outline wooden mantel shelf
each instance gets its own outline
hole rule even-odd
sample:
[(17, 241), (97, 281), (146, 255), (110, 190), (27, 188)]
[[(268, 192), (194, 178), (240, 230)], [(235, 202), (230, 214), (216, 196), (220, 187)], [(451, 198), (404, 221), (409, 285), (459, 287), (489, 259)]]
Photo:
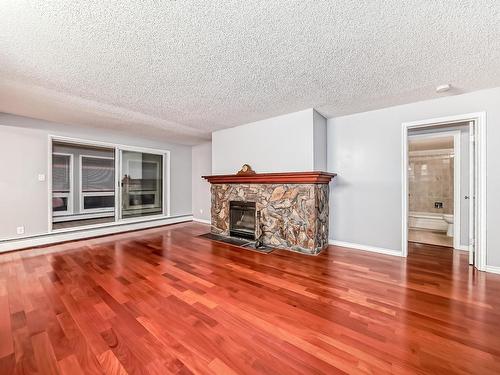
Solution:
[(336, 175), (335, 173), (331, 173), (315, 171), (309, 172), (294, 172), (272, 173), (259, 173), (244, 175), (240, 174), (228, 175), (221, 175), (201, 176), (212, 184), (238, 184), (242, 183), (249, 184), (315, 184), (328, 184)]

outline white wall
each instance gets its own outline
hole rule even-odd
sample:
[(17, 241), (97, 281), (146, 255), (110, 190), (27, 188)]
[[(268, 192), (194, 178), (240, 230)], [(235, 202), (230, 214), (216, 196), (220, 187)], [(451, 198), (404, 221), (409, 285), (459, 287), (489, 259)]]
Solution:
[[(0, 239), (13, 238), (43, 234), (48, 232), (48, 181), (38, 182), (38, 174), (48, 175), (48, 134), (142, 147), (148, 147), (170, 151), (171, 163), (171, 192), (170, 196), (171, 208), (171, 216), (191, 215), (191, 146), (171, 144), (132, 137), (128, 137), (116, 132), (107, 132), (93, 128), (82, 128), (0, 113)], [(25, 234), (21, 236), (16, 234), (16, 226), (25, 225)]]
[(441, 98), (335, 118), (328, 119), (328, 171), (339, 173), (331, 187), (330, 216), (330, 239), (401, 251), (402, 220), (401, 216), (402, 186), (401, 178), (402, 164), (402, 123), (412, 121), (483, 111), (487, 113), (487, 266), (500, 266), (500, 172), (500, 102), (500, 87), (466, 94)]
[(211, 213), (211, 200), (210, 183), (201, 177), (202, 176), (212, 174), (212, 146), (211, 142), (207, 142), (192, 147), (192, 209), (194, 219), (209, 221), (211, 220), (210, 211)]
[(38, 181), (38, 174), (47, 174), (47, 166), (48, 144), (46, 134), (42, 131), (37, 130), (13, 128), (0, 126), (0, 239), (19, 237), (16, 232), (16, 227), (21, 226), (25, 227), (26, 234), (40, 234), (48, 232), (48, 210), (47, 181), (42, 182)]
[(306, 110), (222, 130), (212, 133), (212, 174), (235, 174), (245, 163), (251, 165), (254, 170), (259, 173), (299, 171), (314, 171), (313, 118), (314, 109)]
[(326, 171), (327, 167), (327, 119), (320, 114), (316, 111), (314, 111), (313, 116), (313, 142), (314, 162), (313, 169), (316, 171)]

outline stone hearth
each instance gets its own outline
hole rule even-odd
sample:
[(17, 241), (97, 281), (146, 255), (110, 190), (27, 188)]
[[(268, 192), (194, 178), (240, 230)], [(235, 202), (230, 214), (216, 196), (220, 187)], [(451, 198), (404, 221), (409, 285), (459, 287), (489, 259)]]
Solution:
[[(256, 237), (261, 239), (264, 244), (272, 247), (290, 250), (308, 254), (317, 254), (328, 245), (329, 209), (329, 190), (328, 181), (335, 175), (317, 172), (315, 178), (310, 177), (299, 179), (300, 183), (294, 183), (300, 174), (255, 174), (253, 180), (250, 176), (205, 176), (211, 183), (211, 209), (212, 233), (221, 235), (229, 236), (229, 223), (230, 201), (237, 201), (256, 202)], [(280, 183), (263, 183), (267, 175), (270, 182), (280, 181)], [(283, 178), (284, 175), (296, 178)], [(252, 183), (254, 179), (259, 182)]]

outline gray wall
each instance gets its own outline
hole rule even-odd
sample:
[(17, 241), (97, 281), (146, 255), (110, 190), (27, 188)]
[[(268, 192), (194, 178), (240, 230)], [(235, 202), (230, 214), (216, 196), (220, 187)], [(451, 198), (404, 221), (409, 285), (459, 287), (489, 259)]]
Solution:
[(330, 238), (337, 240), (401, 251), (402, 217), (402, 178), (402, 122), (413, 121), (483, 111), (487, 111), (487, 265), (500, 267), (500, 191), (500, 110), (500, 87), (456, 96), (451, 96), (335, 118), (328, 119), (328, 170), (339, 174), (331, 186), (330, 221)]
[[(0, 239), (13, 238), (48, 233), (48, 181), (38, 182), (38, 174), (48, 175), (48, 134), (141, 147), (148, 147), (170, 151), (171, 163), (170, 167), (171, 175), (171, 216), (190, 215), (192, 211), (191, 206), (191, 146), (172, 144), (134, 137), (129, 137), (118, 132), (105, 131), (101, 129), (76, 127), (71, 125), (59, 124), (23, 117), (0, 113)], [(25, 234), (21, 236), (16, 234), (16, 226), (25, 225)]]
[(313, 108), (306, 110), (222, 130), (212, 133), (212, 174), (232, 174), (237, 172), (244, 163), (250, 164), (257, 173), (297, 171), (312, 171), (314, 167), (313, 134)]
[(211, 142), (201, 144), (192, 147), (192, 199), (193, 217), (197, 219), (210, 221), (211, 201), (210, 184), (205, 180), (200, 177), (204, 175), (212, 175), (212, 146)]
[(313, 115), (313, 140), (314, 162), (313, 169), (316, 171), (326, 171), (327, 167), (327, 119), (321, 115), (321, 114), (314, 110)]
[(47, 174), (47, 167), (48, 147), (47, 136), (44, 131), (6, 127), (0, 126), (0, 239), (22, 237), (15, 232), (17, 227), (24, 226), (27, 235), (42, 234), (48, 232), (48, 200), (47, 181), (42, 182), (38, 181), (38, 174)]

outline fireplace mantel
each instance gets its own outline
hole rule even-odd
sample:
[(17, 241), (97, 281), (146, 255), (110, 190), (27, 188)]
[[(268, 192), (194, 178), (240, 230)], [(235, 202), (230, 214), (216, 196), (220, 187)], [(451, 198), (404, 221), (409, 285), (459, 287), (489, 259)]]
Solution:
[(316, 171), (309, 172), (294, 172), (272, 173), (239, 174), (227, 175), (221, 175), (201, 176), (212, 184), (328, 184), (336, 175), (335, 173), (331, 173)]

